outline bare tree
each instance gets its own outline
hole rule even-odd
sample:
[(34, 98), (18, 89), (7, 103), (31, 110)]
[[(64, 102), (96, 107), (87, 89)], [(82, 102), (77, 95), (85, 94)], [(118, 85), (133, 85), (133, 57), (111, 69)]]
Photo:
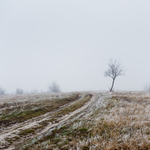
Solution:
[(107, 77), (113, 78), (112, 79), (112, 84), (110, 90), (111, 93), (113, 90), (114, 83), (116, 78), (119, 76), (120, 76), (124, 75), (124, 71), (123, 68), (120, 63), (116, 60), (114, 61), (110, 59), (109, 63), (108, 64), (109, 68), (104, 72), (104, 76)]
[(23, 89), (18, 89), (20, 88), (16, 89), (16, 94), (23, 94)]
[(55, 82), (54, 82), (47, 88), (49, 88), (49, 92), (61, 92), (59, 85)]
[(5, 88), (4, 90), (1, 86), (0, 88), (0, 95), (5, 95)]

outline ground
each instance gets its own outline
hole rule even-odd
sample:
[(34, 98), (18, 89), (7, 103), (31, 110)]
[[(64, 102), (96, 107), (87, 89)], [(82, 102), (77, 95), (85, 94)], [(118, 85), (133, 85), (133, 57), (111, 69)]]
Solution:
[(83, 92), (61, 93), (53, 94), (49, 93), (37, 94), (11, 95), (0, 96), (0, 149), (6, 150), (77, 150), (128, 150), (146, 150), (150, 149), (150, 99), (150, 93), (146, 92), (114, 92), (112, 93), (108, 92), (93, 91), (89, 92)]

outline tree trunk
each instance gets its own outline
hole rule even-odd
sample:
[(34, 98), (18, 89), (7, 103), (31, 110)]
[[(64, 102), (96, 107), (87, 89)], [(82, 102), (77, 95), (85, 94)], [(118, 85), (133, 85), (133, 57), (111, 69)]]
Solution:
[(110, 87), (110, 92), (114, 91), (113, 90), (113, 88), (115, 79), (114, 77), (112, 84), (111, 89)]

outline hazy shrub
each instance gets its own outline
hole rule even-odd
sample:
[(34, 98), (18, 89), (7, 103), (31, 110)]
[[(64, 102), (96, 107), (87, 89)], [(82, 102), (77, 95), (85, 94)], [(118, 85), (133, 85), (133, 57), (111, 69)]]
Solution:
[(144, 91), (146, 91), (150, 92), (150, 84), (146, 84), (144, 87)]
[(5, 95), (5, 88), (4, 90), (1, 86), (0, 88), (0, 95)]
[(59, 85), (55, 82), (54, 82), (48, 87), (50, 93), (51, 92), (55, 92), (53, 93), (60, 92), (61, 92)]
[(16, 89), (16, 94), (23, 94), (23, 89), (18, 89), (20, 88)]

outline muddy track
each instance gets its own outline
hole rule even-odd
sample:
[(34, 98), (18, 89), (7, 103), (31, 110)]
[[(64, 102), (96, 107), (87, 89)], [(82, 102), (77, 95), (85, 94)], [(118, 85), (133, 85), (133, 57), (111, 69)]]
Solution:
[[(23, 143), (28, 140), (36, 137), (40, 137), (51, 130), (70, 119), (72, 117), (78, 114), (87, 108), (96, 100), (97, 96), (95, 93), (90, 93), (92, 96), (90, 100), (83, 106), (68, 114), (64, 116), (60, 117), (59, 117), (53, 121), (49, 122), (49, 119), (50, 121), (52, 115), (56, 112), (61, 110), (76, 102), (77, 101), (69, 103), (63, 106), (58, 110), (51, 112), (49, 112), (45, 114), (34, 118), (26, 121), (25, 122), (16, 124), (11, 126), (7, 128), (1, 133), (0, 134), (0, 140), (1, 142), (0, 149), (11, 150), (16, 149), (16, 147), (22, 143)], [(18, 135), (21, 130), (31, 129), (33, 128), (37, 128), (37, 130), (33, 133), (35, 134), (30, 134), (24, 135), (22, 138), (18, 137)], [(40, 128), (39, 126), (41, 123), (45, 123), (46, 121), (46, 125), (44, 127)], [(10, 140), (12, 140), (10, 146)], [(17, 139), (20, 138), (19, 140), (14, 140)], [(84, 92), (83, 96), (85, 94)], [(79, 100), (78, 98), (77, 102)]]
[(20, 131), (21, 130), (30, 129), (30, 128), (39, 126), (39, 124), (46, 121), (46, 120), (50, 120), (51, 116), (58, 111), (60, 111), (60, 110), (65, 108), (79, 100), (80, 100), (80, 98), (75, 101), (71, 102), (70, 102), (62, 106), (61, 106), (57, 109), (53, 111), (48, 112), (43, 115), (38, 116), (31, 119), (29, 119), (23, 122), (10, 125), (10, 126), (4, 128), (0, 133), (0, 149), (6, 149), (10, 147), (7, 145), (11, 145), (6, 141), (12, 139), (17, 136), (17, 135)]
[(47, 112), (49, 113), (46, 113), (43, 115), (38, 116), (31, 119), (29, 119), (26, 121), (20, 123), (12, 124), (12, 125), (5, 128), (4, 131), (3, 130), (0, 134), (0, 140), (2, 136), (2, 135), (6, 133), (11, 133), (11, 131), (14, 132), (16, 128), (21, 129), (31, 127), (36, 125), (36, 124), (44, 121), (50, 119), (51, 115), (56, 112), (64, 108), (69, 106), (70, 105), (71, 105), (77, 101), (79, 100), (78, 98), (75, 102), (71, 102), (59, 107), (59, 109), (53, 111)]
[(53, 128), (66, 121), (72, 117), (76, 115), (87, 108), (88, 107), (95, 101), (96, 97), (96, 96), (93, 92), (91, 100), (83, 106), (80, 108), (69, 114), (64, 116), (61, 118), (60, 118), (59, 122), (48, 126), (49, 127), (45, 128), (46, 129), (41, 132), (43, 133), (51, 129), (52, 128)]

